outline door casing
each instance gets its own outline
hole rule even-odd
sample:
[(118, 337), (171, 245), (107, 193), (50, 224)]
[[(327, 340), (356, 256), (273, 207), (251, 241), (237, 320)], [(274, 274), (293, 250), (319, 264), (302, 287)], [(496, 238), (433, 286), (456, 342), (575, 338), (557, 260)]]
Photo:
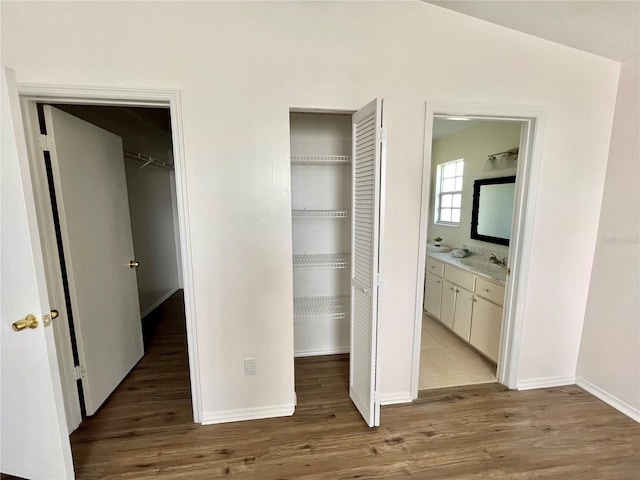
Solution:
[[(173, 144), (175, 185), (176, 189), (182, 275), (183, 282), (193, 417), (196, 423), (202, 423), (202, 413), (199, 363), (193, 280), (190, 228), (188, 213), (188, 194), (186, 184), (181, 98), (179, 90), (133, 89), (120, 89), (96, 87), (29, 84), (17, 84), (25, 121), (25, 131), (28, 143), (31, 168), (31, 177), (39, 220), (47, 281), (52, 294), (58, 301), (58, 306), (64, 306), (64, 296), (60, 302), (61, 289), (56, 271), (57, 248), (53, 223), (48, 214), (48, 187), (42, 161), (38, 161), (40, 152), (36, 103), (144, 107), (168, 108), (170, 112)], [(73, 361), (69, 331), (61, 324), (56, 327), (56, 342), (59, 348), (58, 361), (65, 386), (72, 384), (68, 380), (73, 371)], [(67, 388), (64, 394), (69, 426), (78, 425), (81, 420), (80, 404), (77, 392)]]
[(433, 118), (438, 117), (454, 116), (483, 120), (517, 121), (522, 123), (516, 182), (513, 223), (511, 234), (509, 264), (512, 274), (507, 277), (500, 348), (496, 375), (499, 382), (511, 389), (517, 388), (524, 306), (527, 287), (525, 280), (528, 276), (532, 247), (531, 236), (542, 150), (542, 138), (545, 116), (544, 108), (526, 106), (489, 104), (478, 104), (430, 100), (426, 102), (421, 213), (420, 217), (419, 252), (417, 268), (417, 289), (415, 311), (413, 357), (411, 384), (411, 399), (418, 398), (422, 323), (422, 309), (424, 293), (424, 277), (426, 256), (427, 231), (431, 206), (432, 142)]

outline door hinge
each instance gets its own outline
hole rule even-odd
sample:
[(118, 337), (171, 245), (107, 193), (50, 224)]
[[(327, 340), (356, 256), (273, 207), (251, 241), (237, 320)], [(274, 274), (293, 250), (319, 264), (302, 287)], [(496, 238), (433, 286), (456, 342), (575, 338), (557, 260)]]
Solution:
[(382, 142), (386, 140), (386, 130), (382, 129), (384, 128), (379, 128), (379, 141)]
[(50, 147), (49, 143), (48, 136), (44, 134), (40, 134), (39, 136), (38, 134), (38, 148), (42, 151), (50, 151)]
[(75, 365), (73, 371), (73, 379), (77, 381), (86, 378), (86, 368), (80, 365)]
[(381, 286), (382, 280), (382, 278), (380, 274), (376, 274), (376, 284), (377, 286)]

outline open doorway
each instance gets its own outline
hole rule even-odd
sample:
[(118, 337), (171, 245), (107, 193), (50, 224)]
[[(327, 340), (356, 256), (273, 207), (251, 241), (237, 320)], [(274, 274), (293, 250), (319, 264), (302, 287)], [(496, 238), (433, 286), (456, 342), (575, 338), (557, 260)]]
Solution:
[[(378, 304), (380, 292), (380, 254), (383, 241), (384, 209), (384, 181), (386, 141), (382, 99), (377, 98), (356, 112), (345, 112), (292, 109), (289, 116), (290, 130), (291, 177), (294, 332), (294, 357), (316, 357), (341, 354), (338, 364), (349, 365), (348, 395), (369, 426), (380, 426), (379, 377), (376, 372), (378, 352)], [(307, 363), (299, 360), (295, 362), (296, 374)], [(335, 363), (334, 359), (320, 358), (321, 361)]]
[(122, 138), (124, 161), (134, 254), (139, 265), (136, 269), (137, 284), (145, 347), (154, 331), (155, 324), (150, 317), (156, 308), (183, 286), (180, 252), (180, 244), (175, 182), (170, 109), (141, 107), (67, 104), (56, 104), (55, 108), (59, 109)]
[[(521, 312), (526, 294), (532, 222), (526, 207), (535, 203), (539, 163), (536, 159), (541, 151), (544, 110), (527, 106), (477, 105), (427, 101), (425, 129), (425, 154), (423, 166), (422, 209), (420, 223), (420, 249), (418, 265), (411, 395), (416, 400), (420, 387), (423, 328), (426, 310), (430, 326), (451, 335), (449, 344), (458, 342), (480, 358), (470, 372), (450, 372), (460, 377), (433, 384), (432, 388), (472, 383), (496, 381), (509, 388), (516, 388), (517, 382), (522, 326)], [(487, 201), (494, 204), (508, 203), (513, 206), (491, 222), (501, 224), (498, 231), (487, 230), (487, 220), (480, 211)], [(440, 353), (447, 350), (447, 340), (429, 343), (427, 339), (425, 347), (442, 347)], [(487, 199), (487, 192), (495, 188), (498, 192), (494, 202)], [(448, 364), (449, 358), (438, 358), (432, 350), (432, 361)], [(459, 147), (466, 143), (470, 144), (465, 154)], [(438, 376), (446, 376), (446, 364)]]
[(419, 391), (463, 385), (497, 382), (497, 368), (512, 222), (518, 155), (523, 122), (503, 120), (439, 117), (434, 118), (432, 140), (431, 207), (428, 213), (425, 278), (420, 363)]
[[(171, 122), (168, 109), (37, 103), (38, 123), (43, 146), (33, 161), (45, 165), (49, 208), (41, 213), (42, 223), (53, 223), (56, 247), (51, 249), (51, 300), (60, 312), (60, 319), (54, 327), (57, 333), (60, 372), (65, 384), (68, 430), (73, 431), (83, 417), (94, 416), (143, 356), (154, 328), (150, 313), (181, 288), (178, 234), (171, 134)], [(72, 358), (63, 354), (70, 341)], [(188, 366), (185, 362), (183, 375), (188, 376)]]
[[(173, 303), (179, 298), (183, 328), (186, 320), (189, 360), (184, 372), (185, 378), (190, 379), (193, 419), (197, 422), (201, 421), (194, 321), (189, 239), (186, 223), (186, 190), (183, 171), (180, 122), (172, 116), (179, 112), (179, 96), (170, 92), (130, 92), (70, 90), (63, 93), (54, 88), (22, 86), (21, 90), (22, 104), (31, 150), (32, 176), (40, 217), (51, 216), (50, 204), (47, 171), (37, 163), (48, 146), (47, 139), (40, 135), (42, 115), (38, 115), (38, 104), (51, 106), (62, 115), (70, 114), (79, 121), (87, 121), (95, 128), (109, 130), (122, 139), (121, 152), (128, 193), (124, 194), (131, 206), (129, 213), (131, 232), (135, 245), (135, 253), (127, 268), (139, 261), (140, 267), (137, 271), (140, 280), (136, 295), (139, 302), (138, 327), (145, 330), (145, 345), (149, 343), (155, 327), (157, 307), (171, 297)], [(80, 396), (74, 391), (76, 376), (83, 375), (75, 366), (70, 328), (63, 322), (56, 322), (54, 326), (69, 432), (81, 422)], [(41, 229), (49, 239), (44, 254), (48, 269), (52, 270), (53, 259), (51, 241), (55, 236), (53, 222)], [(51, 285), (53, 275), (49, 270), (47, 282)], [(66, 301), (50, 303), (57, 306)], [(141, 272), (145, 264), (147, 272)], [(184, 302), (181, 292), (184, 287)]]

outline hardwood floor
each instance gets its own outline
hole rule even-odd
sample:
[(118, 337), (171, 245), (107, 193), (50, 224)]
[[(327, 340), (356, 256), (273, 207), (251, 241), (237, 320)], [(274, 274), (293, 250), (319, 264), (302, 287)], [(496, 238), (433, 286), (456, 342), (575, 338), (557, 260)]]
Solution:
[(147, 354), (94, 418), (89, 419), (71, 436), (77, 479), (216, 479), (259, 480), (294, 479), (312, 480), (351, 479), (636, 479), (640, 477), (640, 426), (576, 386), (522, 392), (508, 391), (496, 383), (427, 391), (413, 404), (383, 407), (380, 428), (368, 429), (348, 398), (348, 355), (296, 359), (296, 389), (299, 403), (292, 417), (203, 426), (192, 423), (181, 299), (174, 297), (161, 307), (165, 312)]

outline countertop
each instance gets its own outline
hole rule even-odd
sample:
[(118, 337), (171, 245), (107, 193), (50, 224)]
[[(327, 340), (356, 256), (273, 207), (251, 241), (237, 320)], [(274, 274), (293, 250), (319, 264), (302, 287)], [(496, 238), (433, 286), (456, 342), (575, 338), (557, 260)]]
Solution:
[[(427, 252), (427, 256), (451, 265), (474, 274), (491, 280), (502, 285), (506, 284), (506, 269), (499, 271), (484, 271), (462, 263), (460, 258), (453, 257), (450, 252), (443, 253), (435, 252)], [(489, 261), (486, 257), (473, 254), (464, 258), (476, 258)]]

